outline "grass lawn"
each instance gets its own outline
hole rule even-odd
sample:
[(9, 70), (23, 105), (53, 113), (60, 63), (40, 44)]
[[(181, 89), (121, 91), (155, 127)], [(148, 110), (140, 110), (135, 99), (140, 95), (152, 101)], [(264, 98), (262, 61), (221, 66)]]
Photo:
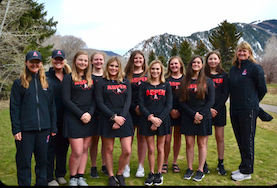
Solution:
[(274, 105), (277, 106), (277, 84), (267, 84), (267, 88), (268, 90), (267, 94), (266, 94), (261, 102), (261, 103), (270, 105)]
[[(225, 157), (224, 162), (227, 173), (226, 177), (218, 175), (216, 170), (217, 162), (217, 153), (214, 135), (209, 138), (207, 160), (211, 173), (206, 175), (204, 179), (200, 182), (196, 182), (192, 180), (183, 180), (182, 178), (187, 168), (185, 148), (185, 137), (182, 135), (182, 145), (178, 160), (178, 164), (181, 169), (181, 173), (173, 173), (171, 169), (172, 159), (172, 150), (169, 157), (169, 169), (167, 174), (164, 174), (164, 186), (248, 186), (271, 186), (277, 184), (277, 174), (276, 172), (277, 162), (276, 158), (277, 154), (277, 114), (268, 112), (275, 118), (270, 122), (263, 122), (258, 118), (255, 141), (255, 157), (254, 172), (252, 175), (252, 179), (239, 182), (232, 181), (230, 176), (231, 172), (237, 169), (240, 163), (240, 156), (238, 148), (231, 125), (229, 116), (227, 120), (227, 125), (225, 128)], [(6, 107), (5, 109), (0, 109), (0, 125), (1, 123), (0, 132), (0, 178), (2, 182), (7, 185), (17, 185), (15, 154), (16, 150), (13, 135), (12, 137), (9, 115), (9, 111)], [(131, 166), (131, 174), (130, 178), (126, 178), (126, 184), (130, 186), (143, 186), (146, 178), (136, 178), (135, 175), (138, 164), (137, 155), (137, 146), (136, 139), (134, 139), (133, 149), (130, 166)], [(99, 175), (99, 179), (93, 179), (89, 177), (91, 163), (89, 159), (88, 161), (84, 177), (87, 179), (87, 183), (92, 186), (108, 186), (108, 177), (104, 175), (100, 172), (101, 168), (101, 163), (100, 146), (97, 161)], [(114, 172), (115, 174), (118, 167), (118, 160), (121, 152), (120, 147), (119, 140), (116, 138), (114, 153)], [(196, 170), (198, 165), (198, 154), (197, 147), (195, 147), (195, 156), (193, 168)], [(35, 178), (34, 169), (35, 163), (33, 157), (32, 168), (32, 185), (35, 185)], [(149, 174), (147, 155), (144, 164), (146, 174)], [(66, 180), (69, 180), (69, 170), (65, 177)], [(69, 148), (68, 158), (71, 152)]]

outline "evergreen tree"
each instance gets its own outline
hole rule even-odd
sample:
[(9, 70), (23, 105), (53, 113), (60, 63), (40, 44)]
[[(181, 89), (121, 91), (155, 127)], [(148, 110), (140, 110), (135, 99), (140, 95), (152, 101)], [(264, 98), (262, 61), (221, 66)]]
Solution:
[(178, 55), (178, 50), (177, 45), (175, 42), (174, 45), (172, 47), (171, 53), (171, 57), (174, 56)]
[(234, 55), (237, 44), (243, 33), (238, 31), (235, 24), (228, 23), (226, 19), (224, 21), (220, 23), (219, 27), (218, 27), (212, 31), (211, 35), (209, 36), (209, 40), (212, 45), (214, 50), (216, 49), (220, 52), (222, 64), (222, 67), (228, 72), (231, 66), (231, 62)]
[(192, 56), (192, 48), (190, 47), (190, 43), (186, 40), (184, 41), (180, 44), (179, 55), (183, 62), (185, 66), (187, 66)]
[(167, 62), (166, 58), (162, 55), (161, 55), (159, 56), (158, 57), (158, 58), (162, 63), (165, 68), (167, 67), (167, 63), (165, 62)]
[(154, 60), (156, 59), (156, 55), (152, 49), (149, 54), (148, 61), (148, 65)]
[(198, 41), (197, 42), (196, 50), (192, 51), (195, 52), (193, 53), (199, 55), (203, 57), (205, 56), (208, 51), (207, 47), (206, 46), (202, 41), (202, 40)]

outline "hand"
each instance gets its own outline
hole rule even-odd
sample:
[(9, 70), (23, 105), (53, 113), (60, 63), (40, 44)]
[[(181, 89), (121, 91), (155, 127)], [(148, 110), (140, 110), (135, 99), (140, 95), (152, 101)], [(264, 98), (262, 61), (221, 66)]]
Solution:
[(153, 123), (150, 128), (152, 131), (156, 131), (157, 129), (157, 128)]
[(115, 129), (113, 130), (118, 129), (120, 128), (120, 125), (116, 123), (114, 123), (112, 127), (112, 129)]
[(218, 114), (217, 110), (216, 110), (212, 108), (210, 109), (212, 117), (213, 118)]
[(86, 124), (89, 122), (90, 122), (91, 118), (91, 115), (87, 112), (86, 112), (80, 117), (82, 118), (80, 118), (83, 123)]
[(162, 124), (162, 120), (160, 118), (152, 116), (152, 118), (151, 116), (149, 120), (157, 127), (158, 127)]
[(143, 115), (142, 114), (139, 109), (139, 108), (138, 104), (135, 109), (136, 114), (139, 116)]
[(200, 124), (203, 118), (203, 116), (198, 112), (197, 111), (194, 117), (194, 124)]
[(114, 120), (117, 124), (121, 126), (125, 123), (126, 119), (122, 116), (117, 116), (117, 114), (114, 118)]
[(178, 110), (174, 109), (172, 109), (170, 113), (171, 117), (174, 119), (178, 119), (180, 116), (180, 112), (179, 114)]
[(18, 132), (18, 133), (14, 135), (15, 140), (21, 141), (22, 140), (22, 136), (21, 132)]

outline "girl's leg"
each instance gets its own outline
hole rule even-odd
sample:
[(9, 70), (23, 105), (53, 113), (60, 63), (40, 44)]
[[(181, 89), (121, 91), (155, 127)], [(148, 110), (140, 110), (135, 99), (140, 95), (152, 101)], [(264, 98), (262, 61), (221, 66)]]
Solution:
[(207, 146), (208, 136), (197, 136), (198, 150), (199, 165), (197, 170), (201, 170), (203, 173), (203, 169), (207, 154)]
[(81, 158), (80, 164), (77, 171), (78, 174), (84, 174), (87, 162), (88, 154), (88, 149), (91, 144), (91, 141), (92, 137), (90, 136), (91, 137), (87, 137), (83, 138), (83, 146), (82, 148), (83, 150)]
[(215, 126), (215, 136), (217, 144), (218, 159), (224, 159), (224, 150), (225, 146), (224, 141), (224, 126)]
[(90, 149), (90, 153), (91, 165), (92, 167), (96, 167), (97, 166), (96, 164), (98, 149), (99, 136), (95, 135), (97, 136), (92, 136)]
[(120, 138), (121, 146), (122, 153), (121, 154), (119, 160), (118, 175), (122, 175), (125, 167), (127, 163), (127, 160), (130, 159), (131, 152), (132, 148), (131, 142), (132, 138), (132, 136), (128, 136), (130, 137), (126, 137)]
[(105, 155), (106, 163), (107, 170), (109, 174), (109, 177), (114, 176), (113, 171), (113, 156), (114, 142), (114, 138), (103, 138), (102, 136), (103, 139), (105, 151)]
[(186, 143), (186, 153), (188, 168), (190, 168), (191, 170), (193, 169), (192, 165), (193, 167), (194, 153), (195, 137), (194, 135), (185, 135)]
[(101, 139), (101, 150), (102, 162), (102, 166), (106, 166), (105, 155), (105, 148), (102, 136)]
[(177, 164), (177, 161), (181, 146), (181, 139), (180, 126), (175, 126), (174, 129), (174, 137), (173, 152), (173, 164)]
[[(167, 134), (165, 139), (164, 150), (164, 164), (168, 165), (168, 159), (171, 147), (172, 134), (168, 134)], [(172, 127), (171, 125), (171, 130), (170, 132), (172, 133)]]
[(150, 170), (150, 173), (151, 171), (154, 175), (155, 159), (155, 147), (154, 136), (146, 136), (146, 140), (148, 149), (148, 158)]
[(144, 166), (144, 162), (146, 155), (147, 149), (147, 145), (145, 136), (139, 134), (139, 127), (137, 127), (137, 138), (138, 150), (137, 148), (138, 155), (138, 159), (139, 165)]
[(163, 136), (157, 136), (157, 152), (158, 150), (157, 159), (157, 172), (162, 173), (163, 161), (164, 161), (165, 151), (164, 152), (165, 144), (166, 137), (165, 135)]
[(71, 176), (75, 176), (77, 173), (79, 166), (80, 166), (81, 158), (83, 154), (83, 138), (69, 138), (69, 142), (71, 147), (71, 154), (69, 160), (69, 168), (70, 174)]

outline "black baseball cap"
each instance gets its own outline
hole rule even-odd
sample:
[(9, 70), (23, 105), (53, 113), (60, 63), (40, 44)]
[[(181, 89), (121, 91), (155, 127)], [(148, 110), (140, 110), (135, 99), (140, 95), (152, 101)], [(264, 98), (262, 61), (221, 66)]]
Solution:
[(64, 51), (60, 50), (54, 50), (52, 53), (52, 58), (60, 57), (64, 59), (65, 59), (65, 55)]
[(26, 55), (26, 61), (31, 61), (29, 60), (37, 59), (41, 61), (42, 61), (42, 56), (40, 52), (33, 50), (31, 51), (29, 51)]

